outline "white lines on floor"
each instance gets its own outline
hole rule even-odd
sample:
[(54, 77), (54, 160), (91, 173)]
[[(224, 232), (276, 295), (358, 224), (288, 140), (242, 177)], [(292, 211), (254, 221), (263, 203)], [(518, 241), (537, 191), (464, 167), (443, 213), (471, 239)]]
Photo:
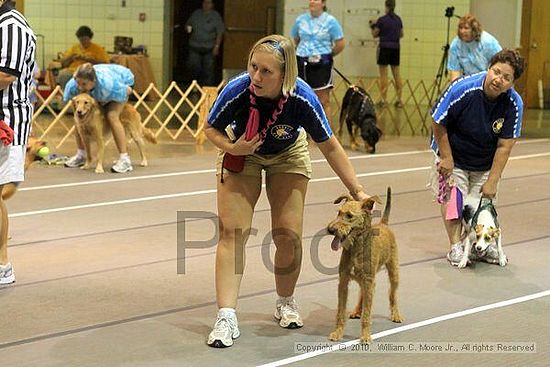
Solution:
[(215, 188), (210, 190), (205, 190), (172, 194), (154, 196), (142, 197), (138, 198), (114, 201), (79, 205), (73, 206), (55, 208), (9, 214), (9, 218), (23, 217), (44, 214), (48, 214), (58, 212), (94, 208), (99, 207), (119, 205), (140, 202), (168, 199), (180, 197), (192, 196), (215, 193)]
[[(60, 184), (56, 184), (21, 188), (17, 191), (32, 191), (50, 189), (102, 184), (118, 183), (128, 181), (148, 180), (155, 179), (182, 176), (200, 174), (211, 174), (216, 172), (215, 169), (206, 169), (204, 170), (185, 171), (159, 174), (125, 177), (121, 178), (97, 180)], [(385, 158), (405, 155), (409, 156), (415, 154), (421, 154), (429, 152), (431, 150), (426, 150), (422, 151), (414, 151), (391, 153), (372, 155), (362, 155), (349, 157), (350, 160), (354, 160), (370, 158)], [(320, 159), (311, 161), (315, 164), (320, 163), (326, 163), (326, 159)]]
[[(550, 289), (536, 293), (508, 300), (485, 305), (429, 319), (403, 326), (387, 330), (371, 335), (373, 340), (426, 326), (445, 321), (486, 311), (504, 307), (545, 297), (550, 296)], [(311, 358), (339, 350), (339, 347), (345, 345), (348, 351), (350, 346), (360, 343), (358, 339), (342, 343), (336, 343), (329, 348), (313, 352), (306, 353), (296, 356), (284, 359), (261, 365), (258, 367), (274, 367), (286, 365)]]
[[(350, 161), (351, 160), (366, 159), (383, 158), (392, 157), (404, 156), (408, 156), (418, 154), (424, 154), (432, 151), (430, 150), (423, 150), (419, 151), (408, 151), (404, 152), (386, 153), (379, 154), (373, 155), (371, 154), (367, 155), (349, 156)], [(316, 159), (318, 160), (313, 160), (310, 162), (315, 163), (323, 163), (327, 162), (326, 159)]]
[[(63, 207), (23, 212), (8, 214), (9, 218), (23, 217), (44, 214), (75, 210), (118, 205), (141, 202), (171, 199), (176, 198), (202, 195), (215, 193), (217, 189), (204, 190), (185, 192), (181, 193), (150, 196), (121, 200), (94, 203)], [(398, 174), (429, 170), (431, 166), (422, 166), (409, 168), (356, 174), (358, 178), (386, 175)], [(550, 156), (550, 152), (537, 154), (512, 157), (509, 160), (517, 160), (522, 159), (537, 158), (546, 156)], [(310, 183), (333, 181), (339, 180), (338, 176), (332, 176), (328, 177), (311, 179)], [(201, 171), (192, 171), (195, 172), (203, 172)]]
[(188, 171), (160, 174), (140, 176), (128, 177), (112, 179), (96, 180), (80, 182), (69, 183), (63, 184), (57, 184), (41, 186), (29, 187), (20, 188), (18, 191), (31, 191), (58, 188), (72, 187), (79, 186), (101, 184), (115, 183), (122, 182), (140, 180), (145, 180), (178, 176), (211, 173), (215, 173), (215, 169), (209, 169), (207, 170), (202, 170)]
[[(88, 181), (59, 184), (46, 185), (42, 186), (26, 187), (19, 188), (19, 192), (72, 187), (116, 183), (130, 181), (147, 180), (164, 178), (191, 175), (200, 174), (210, 174), (215, 173), (215, 169), (207, 169), (203, 170), (199, 170), (175, 172), (160, 174), (124, 177), (111, 179), (94, 180)], [(423, 150), (421, 151), (411, 151), (379, 154), (373, 155), (367, 155), (349, 156), (350, 160), (370, 159), (383, 158), (405, 156), (420, 154), (430, 153), (432, 150)], [(530, 140), (520, 141), (516, 144), (529, 144), (550, 141), (550, 139), (534, 139)], [(550, 153), (543, 153), (536, 155), (522, 156), (525, 158), (518, 158), (512, 157), (511, 160), (518, 159), (522, 159), (549, 155)], [(313, 164), (326, 163), (326, 159), (311, 160)]]

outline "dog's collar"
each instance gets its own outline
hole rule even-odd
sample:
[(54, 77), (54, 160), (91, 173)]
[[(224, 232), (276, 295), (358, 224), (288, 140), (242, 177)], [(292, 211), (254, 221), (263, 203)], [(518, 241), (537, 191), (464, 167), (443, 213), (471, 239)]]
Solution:
[(492, 199), (484, 199), (487, 201), (483, 202), (484, 198), (481, 198), (477, 209), (472, 218), (472, 223), (471, 227), (473, 228), (477, 225), (477, 221), (480, 213), (484, 210), (490, 211), (489, 212), (493, 218), (494, 223), (497, 229), (498, 227), (499, 229), (499, 225), (497, 217), (497, 213), (492, 201)]

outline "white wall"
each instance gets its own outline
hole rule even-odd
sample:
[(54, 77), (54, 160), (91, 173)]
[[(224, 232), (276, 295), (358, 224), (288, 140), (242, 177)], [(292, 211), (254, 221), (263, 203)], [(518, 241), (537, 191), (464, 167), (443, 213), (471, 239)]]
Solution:
[(482, 24), (482, 28), (496, 37), (503, 48), (515, 48), (520, 47), (521, 25), (521, 18), (522, 0), (472, 0), (470, 8), (470, 12), (475, 15)]
[[(446, 44), (447, 20), (444, 9), (453, 4), (456, 14), (462, 15), (470, 10), (470, 0), (396, 0), (396, 12), (402, 19), (404, 26), (404, 37), (401, 41), (401, 68), (402, 76), (407, 79), (431, 81), (436, 75), (442, 56), (442, 46)], [(327, 0), (328, 11), (335, 16), (343, 26), (346, 42), (344, 53), (336, 58), (336, 66), (347, 75), (354, 76), (377, 76), (376, 55), (376, 44), (371, 35), (368, 26), (368, 19), (374, 19), (378, 17), (377, 10), (383, 15), (384, 8), (384, 0)], [(307, 0), (285, 0), (284, 34), (289, 36), (291, 28), (297, 15), (307, 10), (308, 6)], [(450, 22), (450, 40), (456, 35), (458, 18), (452, 18)]]

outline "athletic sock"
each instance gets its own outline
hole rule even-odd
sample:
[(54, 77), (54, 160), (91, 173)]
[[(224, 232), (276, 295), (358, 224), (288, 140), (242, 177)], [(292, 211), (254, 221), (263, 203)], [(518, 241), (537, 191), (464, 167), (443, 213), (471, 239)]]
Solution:
[(218, 315), (220, 316), (224, 315), (229, 317), (234, 318), (236, 317), (236, 310), (233, 308), (220, 308), (218, 311)]

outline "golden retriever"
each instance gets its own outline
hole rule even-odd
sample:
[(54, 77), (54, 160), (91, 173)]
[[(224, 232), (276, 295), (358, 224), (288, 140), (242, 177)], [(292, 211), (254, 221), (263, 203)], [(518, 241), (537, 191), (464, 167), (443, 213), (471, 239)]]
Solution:
[[(87, 155), (86, 162), (82, 169), (89, 169), (92, 165), (92, 157), (90, 145), (91, 138), (95, 140), (97, 145), (96, 167), (94, 172), (99, 173), (104, 173), (103, 163), (105, 144), (105, 134), (110, 130), (110, 126), (105, 118), (103, 109), (92, 96), (86, 93), (82, 93), (72, 98), (71, 102), (73, 103), (75, 126), (83, 141)], [(153, 133), (149, 129), (142, 127), (141, 117), (138, 111), (130, 104), (126, 103), (120, 115), (120, 120), (127, 134), (135, 141), (140, 153), (142, 159), (141, 166), (148, 166), (145, 150), (144, 138), (155, 145), (157, 140)]]

